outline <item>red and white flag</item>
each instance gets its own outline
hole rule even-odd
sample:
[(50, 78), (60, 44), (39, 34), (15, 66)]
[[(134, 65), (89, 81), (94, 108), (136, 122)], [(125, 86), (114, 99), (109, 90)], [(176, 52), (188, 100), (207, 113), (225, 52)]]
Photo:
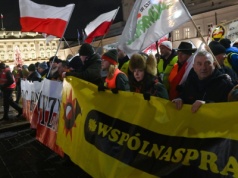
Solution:
[(64, 7), (58, 7), (47, 5), (38, 4), (33, 2), (29, 0), (19, 0), (20, 14), (20, 23), (22, 28), (21, 31), (24, 32), (36, 32), (45, 33), (49, 35), (53, 35), (57, 37), (63, 37), (68, 22), (70, 18), (75, 5), (74, 4), (70, 4)]
[(3, 14), (1, 14), (1, 19), (3, 19)]
[(120, 8), (113, 10), (109, 12), (102, 14), (96, 18), (96, 19), (91, 22), (86, 26), (85, 30), (87, 37), (85, 40), (86, 43), (90, 43), (94, 40), (92, 39), (96, 37), (102, 36), (107, 33), (107, 32), (109, 28), (116, 16), (119, 9)]
[(163, 41), (167, 41), (169, 39), (169, 35), (168, 34), (158, 40), (157, 42), (153, 43), (144, 50), (142, 51), (148, 54), (154, 53), (154, 54), (158, 52), (157, 49), (158, 51), (158, 46), (160, 46), (160, 45)]
[[(205, 49), (204, 46), (205, 44), (202, 42), (197, 50), (191, 55), (187, 61), (187, 66), (186, 64), (185, 72), (180, 82), (179, 81), (179, 85), (182, 85), (187, 79), (188, 75), (190, 71), (193, 67), (195, 56), (196, 56), (199, 51), (200, 53), (200, 51)], [(192, 45), (194, 46), (193, 43)]]

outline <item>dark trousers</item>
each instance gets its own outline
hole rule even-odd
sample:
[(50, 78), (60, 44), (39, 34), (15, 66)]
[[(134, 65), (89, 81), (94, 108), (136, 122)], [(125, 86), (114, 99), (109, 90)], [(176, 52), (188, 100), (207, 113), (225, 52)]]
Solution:
[(12, 106), (16, 111), (17, 109), (18, 113), (22, 113), (22, 109), (18, 104), (13, 101), (12, 94), (13, 90), (9, 89), (5, 89), (4, 91), (3, 89), (3, 97), (4, 113), (4, 118), (6, 119), (8, 118), (9, 106)]
[(18, 104), (21, 97), (21, 85), (17, 85), (16, 88), (16, 98), (15, 102)]

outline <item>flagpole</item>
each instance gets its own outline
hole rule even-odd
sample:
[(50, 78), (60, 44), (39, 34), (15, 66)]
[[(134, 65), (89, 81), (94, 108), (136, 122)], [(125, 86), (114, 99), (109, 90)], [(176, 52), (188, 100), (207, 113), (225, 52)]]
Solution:
[(63, 38), (65, 42), (69, 48), (72, 54), (73, 54), (73, 52), (71, 48), (70, 47), (70, 46), (66, 40), (64, 36)]
[(159, 49), (158, 40), (155, 42), (156, 46), (157, 54), (160, 55), (159, 52), (158, 47)]
[(2, 26), (1, 30), (4, 31), (5, 29), (3, 25), (3, 14), (1, 14), (1, 26)]
[(218, 68), (220, 69), (221, 67), (213, 53), (210, 48), (201, 34), (201, 33), (197, 27), (194, 21), (193, 20), (192, 18), (191, 20), (194, 26), (198, 32), (200, 37), (201, 37), (202, 41), (205, 45), (207, 50), (210, 52), (213, 57), (215, 62), (216, 62)]
[(78, 45), (80, 45), (80, 34), (78, 29), (77, 28), (78, 35), (77, 33), (78, 37), (77, 40), (78, 38)]
[(180, 0), (181, 3), (183, 7), (187, 14), (191, 17), (191, 21), (194, 26), (196, 29), (198, 33), (201, 38), (203, 43), (205, 44), (206, 48), (211, 54), (213, 56), (214, 60), (216, 63), (218, 68), (220, 69), (221, 67), (213, 53), (210, 48), (201, 34), (200, 30), (198, 28), (192, 18), (190, 14), (182, 1)]
[[(67, 22), (67, 24), (65, 28), (62, 36), (59, 43), (56, 51), (54, 57), (52, 61), (53, 64), (55, 60), (55, 59), (60, 47), (62, 40), (64, 37), (65, 32), (69, 23), (70, 18), (71, 20), (72, 13), (75, 7), (75, 4), (72, 4), (73, 6), (72, 10), (69, 16), (69, 18)], [(49, 75), (52, 68), (52, 65), (50, 65), (50, 68), (47, 74), (47, 79)]]
[[(110, 25), (107, 31), (103, 36), (103, 37), (100, 41), (96, 49), (96, 53), (97, 52), (99, 47), (102, 43), (102, 41), (105, 37), (109, 31), (109, 30), (111, 26)], [(118, 7), (117, 10), (114, 15), (112, 19), (112, 20), (111, 24), (112, 24), (112, 23), (114, 20), (118, 12), (120, 7)]]
[(86, 36), (86, 34), (83, 28), (82, 30), (82, 35), (83, 35), (82, 39), (82, 43), (84, 43)]

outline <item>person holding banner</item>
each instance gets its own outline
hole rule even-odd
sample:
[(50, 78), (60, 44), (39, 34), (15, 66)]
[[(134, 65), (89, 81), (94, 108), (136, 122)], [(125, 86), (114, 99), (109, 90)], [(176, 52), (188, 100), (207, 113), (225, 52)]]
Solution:
[(106, 70), (107, 71), (107, 75), (105, 79), (104, 86), (109, 89), (112, 89), (113, 91), (117, 90), (128, 91), (130, 90), (128, 78), (125, 73), (124, 73), (118, 69), (118, 53), (116, 49), (112, 49), (110, 50), (109, 50), (102, 55), (102, 70)]
[(63, 72), (62, 74), (62, 78), (64, 78), (67, 76), (73, 76), (84, 80), (92, 83), (96, 85), (100, 85), (102, 83), (101, 74), (101, 60), (99, 54), (95, 53), (94, 47), (87, 43), (83, 43), (79, 50), (80, 60), (82, 61), (83, 65), (81, 71), (77, 72), (72, 71), (68, 72)]
[(5, 63), (1, 62), (0, 65), (0, 86), (3, 93), (4, 114), (3, 116), (4, 117), (0, 119), (3, 120), (9, 120), (8, 111), (9, 113), (9, 106), (12, 106), (16, 111), (17, 109), (18, 115), (15, 117), (20, 117), (22, 114), (22, 109), (17, 103), (13, 101), (12, 94), (16, 86), (16, 83), (12, 73), (11, 74), (10, 68), (5, 65)]
[(177, 50), (178, 59), (177, 63), (175, 63), (170, 73), (169, 78), (169, 87), (170, 85), (169, 92), (169, 96), (170, 100), (172, 100), (178, 97), (182, 89), (180, 85), (179, 84), (182, 79), (187, 67), (187, 61), (191, 56), (197, 49), (195, 48), (193, 48), (192, 44), (188, 42), (181, 42)]
[(59, 76), (58, 69), (58, 63), (62, 60), (60, 59), (56, 56), (52, 56), (51, 58), (50, 56), (49, 62), (50, 66), (50, 70), (47, 75), (47, 79), (52, 80), (58, 80)]
[(38, 67), (37, 71), (39, 72), (42, 78), (42, 79), (46, 78), (48, 71), (49, 71), (48, 66), (46, 62), (43, 62), (39, 64)]
[(141, 93), (147, 95), (160, 97), (165, 99), (169, 99), (167, 90), (163, 84), (159, 82), (157, 75), (157, 62), (155, 58), (152, 54), (147, 57), (147, 59), (145, 59), (145, 55), (141, 55), (141, 54), (136, 53), (132, 55), (132, 56), (129, 63), (129, 68), (132, 73), (133, 73), (133, 77), (129, 79), (130, 87), (130, 91), (138, 93)]
[(36, 69), (35, 64), (30, 64), (28, 68), (29, 72), (29, 74), (27, 78), (27, 80), (32, 82), (37, 81), (41, 82), (41, 76)]
[(62, 74), (63, 72), (67, 72), (70, 71), (69, 66), (69, 62), (66, 60), (61, 60), (58, 64), (58, 70), (59, 76), (58, 80), (63, 82)]
[(66, 60), (68, 61), (68, 67), (69, 71), (80, 72), (82, 70), (83, 66), (83, 64), (81, 60), (79, 55), (75, 55), (77, 56), (73, 56), (70, 60)]
[(183, 104), (192, 104), (191, 112), (197, 112), (202, 105), (207, 103), (218, 102), (227, 102), (227, 98), (229, 93), (232, 89), (234, 85), (233, 84), (227, 74), (222, 74), (217, 68), (213, 56), (207, 51), (203, 50), (198, 52), (195, 57), (193, 67), (190, 72), (185, 83), (180, 97), (171, 101), (176, 104), (175, 105), (177, 109), (181, 109)]

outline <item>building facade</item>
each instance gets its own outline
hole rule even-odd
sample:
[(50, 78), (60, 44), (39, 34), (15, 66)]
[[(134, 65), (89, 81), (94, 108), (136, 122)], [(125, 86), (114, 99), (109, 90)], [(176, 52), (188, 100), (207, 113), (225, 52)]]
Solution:
[(56, 54), (57, 48), (59, 44), (59, 39), (55, 39), (47, 43), (44, 37), (41, 35), (37, 33), (24, 33), (17, 31), (0, 31), (0, 61), (7, 62), (5, 63), (10, 63), (20, 59), (20, 60), (27, 61), (38, 61), (45, 60), (54, 55)]
[[(192, 20), (182, 25), (177, 29), (172, 32), (172, 37), (173, 47), (177, 48), (181, 41), (191, 41), (197, 48), (200, 44), (204, 39), (206, 42), (209, 32), (209, 28), (214, 25), (219, 24), (223, 24), (231, 21), (237, 19), (238, 15), (238, 0), (184, 0), (185, 5), (187, 6), (188, 10), (192, 16)], [(67, 55), (72, 54), (74, 55), (78, 53), (79, 46), (77, 42), (73, 47), (69, 47), (68, 43), (64, 42), (60, 42), (57, 38), (47, 43), (44, 37), (37, 33), (24, 33), (17, 31), (0, 31), (0, 61), (9, 62), (14, 62), (19, 56), (17, 53), (19, 50), (20, 54), (20, 58), (25, 61), (31, 62), (46, 60), (50, 57), (56, 55), (62, 59), (66, 59)], [(123, 17), (123, 21), (112, 25), (109, 32), (101, 42), (100, 38), (95, 40), (92, 44), (99, 53), (103, 53), (105, 48), (107, 49), (118, 41), (128, 18), (133, 7), (135, 0), (122, 0)], [(104, 49), (99, 47), (104, 46)], [(57, 50), (59, 46), (59, 50)]]

